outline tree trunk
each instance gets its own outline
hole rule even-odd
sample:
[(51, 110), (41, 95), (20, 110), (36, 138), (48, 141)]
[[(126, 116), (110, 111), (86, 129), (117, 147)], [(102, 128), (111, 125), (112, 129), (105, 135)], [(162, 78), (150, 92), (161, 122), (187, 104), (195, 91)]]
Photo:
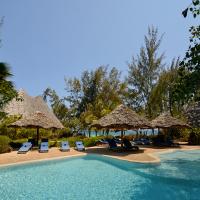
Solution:
[(171, 98), (172, 94), (171, 96), (171, 91), (169, 87), (169, 109), (171, 116), (173, 116), (172, 109), (172, 96)]
[(154, 129), (152, 129), (152, 134), (154, 137)]
[(123, 132), (125, 131), (121, 130), (121, 147), (123, 147), (122, 138), (123, 140)]
[(39, 144), (39, 128), (37, 128), (37, 140), (36, 143), (38, 147)]
[(106, 130), (106, 135), (108, 136), (109, 133), (109, 129)]
[(91, 130), (89, 128), (88, 132), (90, 138), (91, 135)]

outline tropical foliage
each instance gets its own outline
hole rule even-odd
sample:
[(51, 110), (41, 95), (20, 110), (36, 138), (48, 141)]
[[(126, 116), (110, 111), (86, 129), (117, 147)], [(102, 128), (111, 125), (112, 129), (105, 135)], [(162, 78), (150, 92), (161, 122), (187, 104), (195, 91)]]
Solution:
[[(51, 137), (52, 139), (65, 137), (69, 137), (71, 144), (73, 144), (74, 138), (70, 137), (86, 130), (90, 133), (91, 129), (90, 126), (92, 123), (113, 110), (117, 106), (122, 103), (134, 108), (137, 112), (141, 113), (150, 119), (154, 118), (163, 112), (168, 111), (173, 115), (182, 115), (185, 106), (192, 101), (200, 101), (200, 26), (194, 26), (190, 28), (191, 37), (190, 38), (190, 45), (183, 60), (178, 59), (174, 59), (169, 63), (165, 63), (164, 57), (164, 53), (160, 52), (160, 47), (162, 43), (163, 35), (160, 35), (157, 28), (153, 26), (148, 28), (148, 32), (144, 37), (144, 43), (141, 47), (139, 53), (133, 56), (127, 66), (128, 73), (126, 78), (122, 77), (121, 73), (116, 67), (100, 66), (92, 70), (85, 70), (80, 77), (76, 77), (69, 79), (65, 78), (65, 95), (60, 98), (55, 90), (49, 87), (43, 93), (43, 98), (51, 107), (54, 113), (67, 129), (53, 133), (42, 129), (41, 134), (44, 136)], [(13, 84), (9, 79), (12, 75), (7, 64), (0, 62), (0, 109), (17, 95)], [(35, 133), (34, 130), (29, 131), (22, 129), (17, 131), (13, 129), (8, 130), (6, 127), (7, 121), (2, 123), (0, 130), (14, 140), (27, 135), (31, 137)], [(190, 11), (195, 19), (200, 16), (200, 0), (193, 0), (191, 4), (182, 13), (185, 18)], [(82, 140), (89, 146), (93, 145), (96, 141), (92, 140), (88, 140), (83, 137)], [(190, 141), (197, 137), (195, 134), (191, 134)], [(184, 138), (188, 137), (189, 133), (185, 133)], [(57, 145), (56, 141), (51, 145)]]
[(128, 64), (129, 69), (128, 74), (128, 76), (127, 80), (129, 85), (130, 101), (129, 101), (131, 106), (138, 110), (145, 110), (146, 114), (150, 117), (152, 117), (152, 111), (150, 101), (150, 96), (153, 89), (156, 85), (158, 81), (159, 77), (160, 74), (164, 67), (163, 61), (164, 57), (163, 53), (159, 55), (158, 56), (158, 51), (162, 40), (162, 36), (158, 38), (158, 29), (154, 27), (149, 27), (148, 30), (148, 34), (144, 37), (145, 42), (145, 46), (142, 46), (140, 50), (140, 54), (136, 57), (138, 58), (133, 57), (131, 63)]
[[(58, 117), (64, 124), (72, 129), (74, 133), (76, 133), (81, 130), (88, 129), (91, 123), (95, 120), (100, 118), (114, 109), (118, 105), (122, 103), (126, 92), (127, 87), (125, 82), (121, 81), (121, 73), (114, 67), (109, 71), (107, 66), (101, 66), (96, 69), (91, 71), (84, 71), (80, 79), (76, 78), (70, 79), (65, 79), (67, 95), (63, 98), (59, 99), (54, 90), (48, 88), (44, 93), (44, 99), (47, 99), (47, 97), (50, 97), (50, 103), (55, 113)], [(65, 113), (62, 116), (61, 113)]]
[[(193, 26), (189, 29), (190, 35), (191, 33), (190, 40), (190, 44), (188, 49), (185, 55), (185, 58), (181, 61), (179, 71), (179, 80), (177, 84), (177, 88), (175, 92), (175, 97), (177, 101), (182, 101), (182, 104), (188, 103), (188, 101), (199, 101), (200, 99), (200, 46), (200, 26)], [(194, 18), (199, 17), (200, 13), (200, 1), (198, 0), (193, 0), (191, 4), (182, 12), (183, 16), (186, 17), (189, 10), (191, 12)]]
[[(12, 77), (12, 75), (10, 71), (10, 69), (6, 63), (0, 61), (0, 120), (4, 115), (5, 117), (5, 113), (2, 110), (5, 105), (15, 97), (17, 97), (17, 93), (14, 86), (13, 82), (9, 80), (8, 79)], [(3, 21), (1, 20), (0, 24), (0, 28), (2, 27)], [(0, 43), (1, 45), (1, 41), (0, 39)]]

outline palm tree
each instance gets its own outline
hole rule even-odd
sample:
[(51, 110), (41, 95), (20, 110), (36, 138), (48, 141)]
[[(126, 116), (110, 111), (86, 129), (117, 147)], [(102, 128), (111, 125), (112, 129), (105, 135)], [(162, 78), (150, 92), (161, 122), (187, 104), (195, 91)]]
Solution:
[[(15, 89), (14, 85), (12, 81), (8, 80), (7, 79), (12, 76), (12, 75), (8, 66), (6, 63), (0, 62), (0, 110), (11, 100), (15, 97), (17, 97), (17, 91)], [(2, 113), (0, 111), (0, 118)]]
[(5, 81), (8, 77), (12, 76), (12, 73), (11, 75), (10, 70), (6, 63), (0, 62), (0, 81), (4, 81), (3, 80)]

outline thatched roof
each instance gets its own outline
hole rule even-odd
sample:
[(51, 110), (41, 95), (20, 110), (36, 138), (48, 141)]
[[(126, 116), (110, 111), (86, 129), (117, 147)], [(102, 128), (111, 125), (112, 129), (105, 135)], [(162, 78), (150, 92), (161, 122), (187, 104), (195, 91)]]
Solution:
[(60, 127), (44, 114), (44, 113), (38, 111), (34, 113), (33, 114), (24, 116), (23, 118), (15, 122), (10, 125), (12, 127), (22, 127), (39, 128), (43, 128), (47, 129), (52, 128), (63, 128), (61, 127)]
[(127, 107), (123, 105), (120, 105), (110, 113), (92, 124), (92, 127), (103, 128), (111, 129), (126, 130), (130, 129), (147, 128), (151, 127), (151, 126), (147, 119), (146, 119)]
[(189, 127), (189, 125), (181, 120), (171, 116), (171, 114), (167, 112), (168, 113), (164, 113), (159, 116), (153, 120), (151, 122), (152, 127), (157, 128), (163, 128), (178, 127)]
[(57, 118), (54, 114), (49, 108), (47, 104), (46, 104), (41, 96), (33, 97), (29, 96), (24, 90), (20, 90), (18, 94), (21, 99), (24, 99), (21, 101), (22, 100), (16, 101), (14, 98), (4, 109), (4, 111), (9, 115), (22, 115), (22, 119), (26, 119), (38, 112), (44, 113), (42, 114), (47, 117), (53, 123), (53, 127), (58, 128), (64, 128), (60, 121)]
[(200, 126), (200, 102), (196, 102), (196, 103), (190, 106), (186, 109), (186, 113), (185, 114), (187, 118), (188, 122), (188, 124), (192, 126), (192, 127), (199, 128)]

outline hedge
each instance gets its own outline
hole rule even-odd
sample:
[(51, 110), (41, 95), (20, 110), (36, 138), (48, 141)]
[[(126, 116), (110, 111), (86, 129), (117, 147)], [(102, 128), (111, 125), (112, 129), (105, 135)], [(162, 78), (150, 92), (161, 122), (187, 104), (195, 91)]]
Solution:
[(0, 153), (4, 153), (12, 151), (11, 150), (11, 148), (9, 144), (11, 140), (10, 139), (9, 137), (5, 136), (0, 136)]

